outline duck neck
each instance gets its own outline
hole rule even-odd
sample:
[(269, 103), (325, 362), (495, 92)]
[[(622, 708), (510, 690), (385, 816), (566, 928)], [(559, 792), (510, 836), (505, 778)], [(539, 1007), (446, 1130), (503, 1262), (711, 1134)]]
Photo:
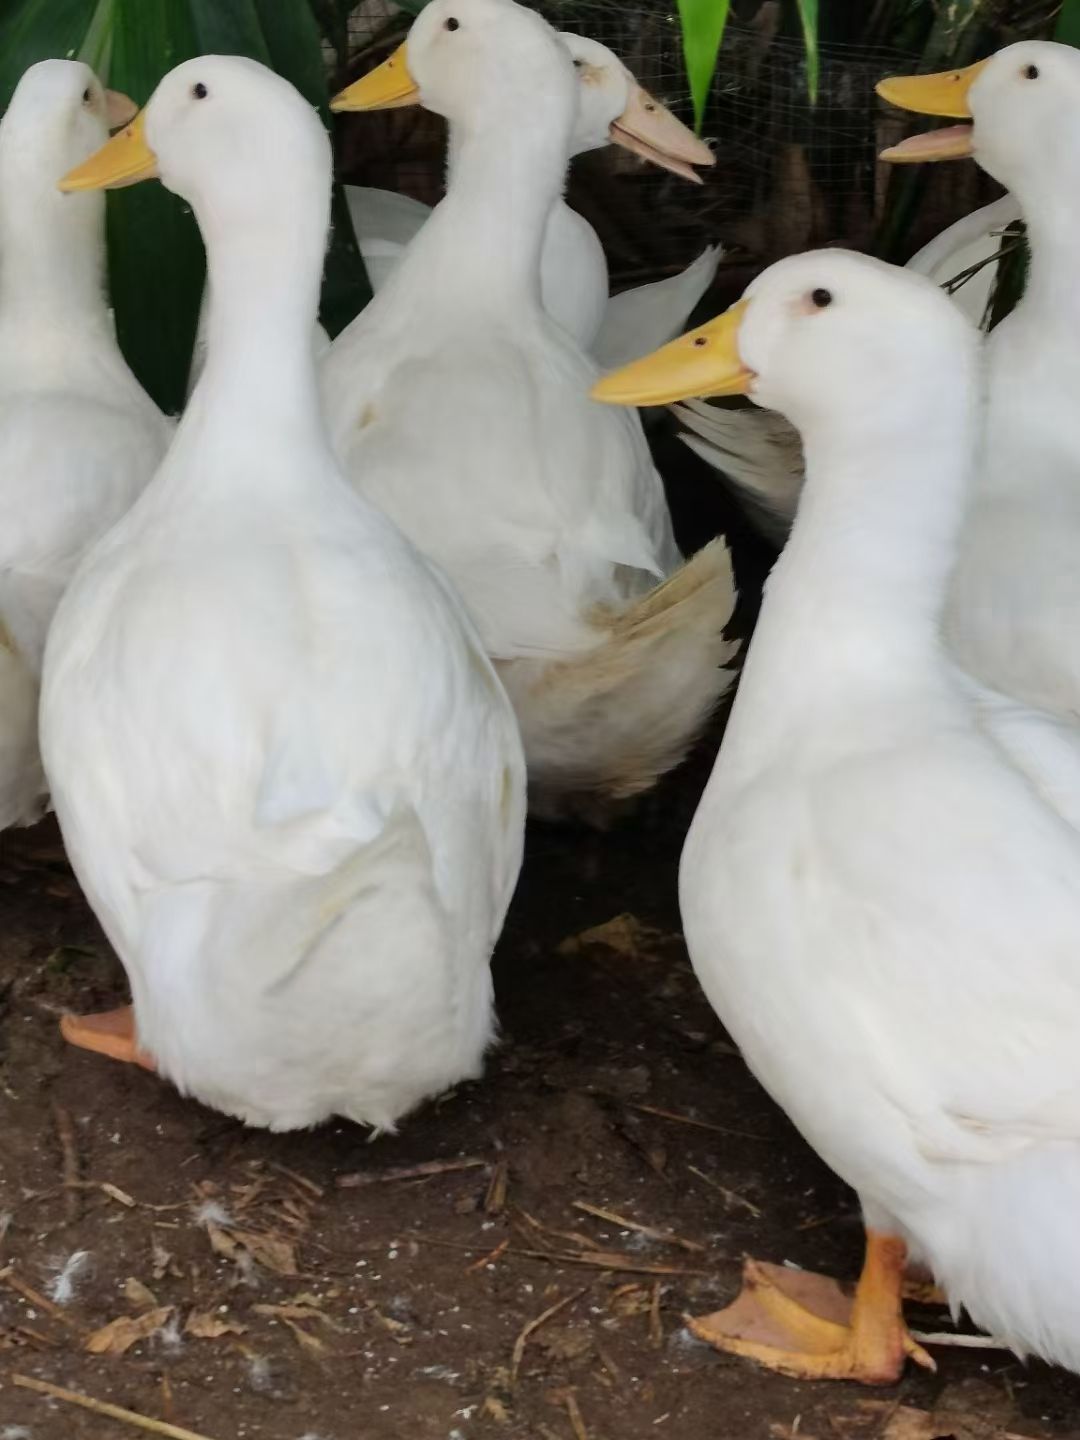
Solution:
[(105, 287), (104, 195), (99, 193), (61, 194), (54, 185), (43, 189), (38, 176), (20, 177), (12, 172), (12, 165), (0, 164), (0, 314), (5, 324), (14, 323), (30, 333), (55, 334), (56, 329), (77, 326), (84, 334), (89, 324), (111, 334)]
[(199, 412), (222, 415), (232, 427), (254, 426), (261, 440), (288, 432), (322, 436), (312, 344), (312, 332), (317, 310), (328, 215), (327, 200), (304, 195), (271, 219), (263, 215), (243, 224), (218, 224), (200, 217), (207, 250), (208, 278), (207, 361), (192, 400)]
[[(886, 434), (868, 406), (869, 422), (858, 421), (842, 436), (827, 427), (804, 429), (807, 479), (792, 535), (772, 574), (740, 687), (731, 736), (731, 754), (762, 761), (811, 732), (830, 738), (838, 729), (837, 716), (883, 717), (892, 725), (908, 711), (903, 701), (915, 691), (940, 690), (946, 682), (940, 646), (940, 619), (961, 525), (974, 433), (973, 410), (950, 388), (945, 404), (930, 405)], [(867, 720), (868, 743), (877, 721)]]
[(1030, 258), (1025, 293), (1017, 313), (1037, 322), (1044, 337), (1049, 333), (1067, 335), (1072, 342), (1080, 330), (1080, 260), (1077, 247), (1077, 235), (1080, 231), (1080, 196), (1070, 188), (1034, 197), (1030, 203), (1020, 194), (1028, 235)]
[(477, 296), (501, 304), (530, 296), (540, 303), (540, 259), (547, 218), (563, 192), (573, 112), (573, 91), (551, 93), (543, 104), (530, 105), (528, 117), (515, 114), (481, 117), (451, 125), (447, 195), (431, 219), (432, 239), (440, 245), (439, 284), (473, 301)]

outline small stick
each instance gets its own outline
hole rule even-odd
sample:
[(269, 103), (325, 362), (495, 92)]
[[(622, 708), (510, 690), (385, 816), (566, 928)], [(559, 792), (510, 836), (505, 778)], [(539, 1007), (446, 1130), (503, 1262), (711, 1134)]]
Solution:
[(649, 1325), (650, 1339), (654, 1347), (658, 1349), (663, 1347), (664, 1333), (660, 1314), (661, 1282), (658, 1278), (653, 1284), (649, 1314)]
[(526, 1324), (518, 1336), (513, 1347), (511, 1371), (511, 1384), (515, 1383), (527, 1344), (532, 1335), (558, 1313), (587, 1293), (587, 1286), (562, 1298)]
[(634, 1103), (628, 1107), (633, 1110), (685, 1125), (703, 1129), (731, 1137), (740, 1138), (754, 1141), (765, 1142), (767, 1137), (725, 1127), (649, 1105)]
[(11, 1377), (14, 1385), (119, 1421), (170, 1440), (210, 1440), (207, 1436), (83, 1395), (32, 1377), (16, 1374)]
[(978, 1335), (956, 1334), (950, 1332), (932, 1333), (917, 1332), (911, 1331), (913, 1338), (922, 1344), (947, 1347), (997, 1350), (1006, 1351), (1011, 1348), (1008, 1343), (987, 1335)]
[(313, 1181), (280, 1163), (271, 1160), (268, 1167), (273, 1171), (291, 1180), (316, 1198), (324, 1198), (325, 1190)]
[(494, 1166), (483, 1204), (483, 1208), (486, 1214), (491, 1215), (501, 1214), (505, 1208), (508, 1182), (508, 1162), (504, 1159), (500, 1159)]
[(586, 1429), (581, 1411), (573, 1391), (567, 1390), (564, 1395), (564, 1402), (573, 1432), (576, 1440), (588, 1440), (588, 1433)]
[(82, 1206), (79, 1182), (80, 1171), (74, 1126), (70, 1113), (57, 1103), (53, 1101), (52, 1110), (61, 1152), (64, 1190), (65, 1216), (70, 1224), (80, 1218)]
[(634, 1221), (615, 1212), (607, 1210), (584, 1201), (573, 1201), (573, 1208), (605, 1221), (640, 1234), (646, 1237), (696, 1253), (704, 1253), (708, 1247), (648, 1225)]
[(575, 1264), (620, 1273), (685, 1276), (707, 1274), (708, 1270), (673, 1266), (634, 1260), (617, 1252), (604, 1252), (598, 1251), (577, 1253), (511, 1248), (508, 1254), (544, 1260), (556, 1264)]
[(739, 1194), (725, 1187), (694, 1165), (688, 1165), (688, 1170), (721, 1195), (728, 1205), (739, 1205), (755, 1218), (762, 1218), (763, 1211), (756, 1205)]
[(80, 1327), (67, 1316), (62, 1308), (36, 1290), (11, 1271), (10, 1267), (5, 1271), (0, 1271), (0, 1280), (32, 1304), (69, 1329), (79, 1331)]
[(481, 1270), (486, 1266), (495, 1262), (505, 1254), (509, 1247), (510, 1241), (507, 1237), (491, 1251), (466, 1267), (466, 1274)]
[(490, 1162), (485, 1158), (470, 1157), (454, 1160), (433, 1160), (410, 1166), (394, 1167), (376, 1172), (359, 1172), (336, 1177), (335, 1186), (344, 1189), (361, 1188), (374, 1184), (422, 1178), (489, 1166)]

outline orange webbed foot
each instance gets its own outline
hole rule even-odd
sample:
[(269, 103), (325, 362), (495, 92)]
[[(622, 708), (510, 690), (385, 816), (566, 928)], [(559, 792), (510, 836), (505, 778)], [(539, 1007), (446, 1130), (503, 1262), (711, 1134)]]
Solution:
[(129, 1005), (112, 1011), (82, 1016), (71, 1014), (61, 1018), (61, 1032), (65, 1040), (72, 1045), (121, 1061), (138, 1065), (150, 1071), (156, 1071), (155, 1061), (147, 1052), (139, 1048), (136, 1038), (133, 1009)]
[(793, 1378), (854, 1380), (871, 1386), (896, 1383), (908, 1358), (933, 1371), (935, 1361), (914, 1341), (903, 1320), (900, 1304), (904, 1251), (903, 1243), (890, 1237), (868, 1236), (866, 1263), (854, 1299), (845, 1295), (836, 1281), (823, 1276), (751, 1260), (745, 1266), (742, 1292), (731, 1305), (714, 1314), (687, 1322), (692, 1334), (720, 1350), (742, 1356)]

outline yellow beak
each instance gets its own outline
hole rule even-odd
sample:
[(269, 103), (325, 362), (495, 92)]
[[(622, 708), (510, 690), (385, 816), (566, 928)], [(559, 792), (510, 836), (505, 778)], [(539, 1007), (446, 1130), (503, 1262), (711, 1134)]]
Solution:
[(118, 133), (81, 165), (73, 169), (59, 181), (59, 189), (67, 192), (120, 188), (157, 176), (157, 158), (144, 139), (145, 111), (141, 111), (126, 128)]
[[(965, 120), (971, 120), (969, 96), (971, 88), (987, 64), (985, 60), (961, 69), (920, 76), (892, 77), (881, 81), (876, 88), (879, 96), (895, 106), (919, 114)], [(881, 158), (896, 164), (961, 158), (972, 155), (974, 131), (970, 125), (947, 127), (911, 137), (882, 152)]]
[(591, 390), (592, 399), (606, 403), (639, 406), (662, 405), (692, 397), (747, 394), (756, 376), (742, 361), (738, 346), (739, 333), (749, 302), (742, 299), (721, 315), (662, 347), (653, 353), (605, 376)]
[(331, 102), (331, 109), (338, 112), (369, 111), (401, 107), (418, 104), (420, 100), (419, 89), (408, 68), (406, 42), (401, 44), (387, 60), (335, 96)]

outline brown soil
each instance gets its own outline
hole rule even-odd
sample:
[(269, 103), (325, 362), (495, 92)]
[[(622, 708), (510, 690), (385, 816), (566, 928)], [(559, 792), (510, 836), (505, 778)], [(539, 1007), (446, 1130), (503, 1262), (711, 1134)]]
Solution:
[[(3, 838), (0, 881), (0, 1440), (110, 1440), (141, 1431), (13, 1386), (13, 1375), (37, 1377), (215, 1440), (461, 1440), (532, 1437), (548, 1440), (759, 1440), (795, 1436), (851, 1440), (1077, 1434), (1080, 1381), (998, 1352), (938, 1349), (939, 1376), (911, 1373), (893, 1393), (795, 1384), (714, 1352), (687, 1338), (682, 1315), (715, 1308), (735, 1293), (743, 1253), (854, 1275), (861, 1235), (852, 1197), (817, 1160), (752, 1080), (698, 990), (677, 931), (676, 857), (716, 745), (714, 734), (693, 761), (609, 835), (535, 826), (523, 880), (496, 962), (502, 1041), (481, 1083), (461, 1088), (376, 1143), (345, 1123), (282, 1138), (248, 1130), (183, 1100), (151, 1075), (65, 1048), (56, 1027), (62, 1009), (123, 1000), (124, 977), (77, 892), (51, 824)], [(164, 1326), (120, 1355), (87, 1353), (87, 1335), (158, 1308)], [(49, 1308), (13, 1286), (47, 1293), (74, 1252), (86, 1252), (69, 1304)], [(585, 1204), (680, 1238), (666, 1242), (580, 1208)], [(751, 590), (761, 556), (748, 543), (741, 576)], [(472, 1159), (480, 1164), (424, 1175), (419, 1166)], [(915, 1316), (921, 1328), (950, 1329), (940, 1314)], [(116, 1328), (95, 1343), (118, 1345)], [(60, 1188), (74, 1174), (85, 1188)]]

